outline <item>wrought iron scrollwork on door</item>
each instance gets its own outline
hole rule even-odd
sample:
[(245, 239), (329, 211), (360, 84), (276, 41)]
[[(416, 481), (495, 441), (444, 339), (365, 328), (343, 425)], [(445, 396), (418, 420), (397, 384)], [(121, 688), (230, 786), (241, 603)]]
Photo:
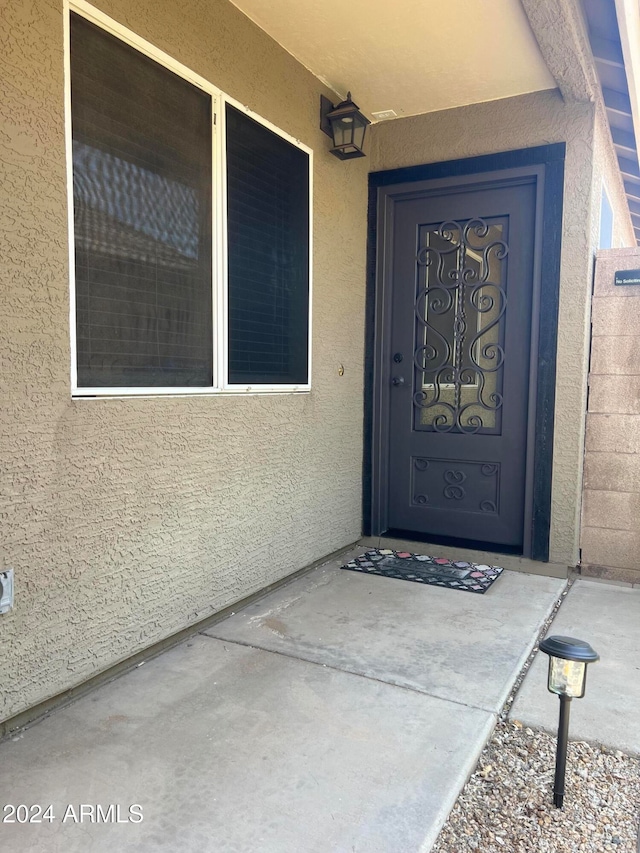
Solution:
[(505, 276), (502, 262), (510, 250), (502, 238), (502, 224), (491, 224), (478, 217), (463, 223), (452, 221), (442, 223), (436, 230), (428, 230), (416, 258), (418, 269), (418, 291), (415, 303), (417, 333), (414, 360), (418, 381), (413, 397), (415, 406), (421, 411), (422, 424), (439, 432), (475, 433), (484, 428), (495, 426), (497, 414), (502, 406), (501, 375), (505, 354), (502, 343), (501, 320), (506, 311), (507, 297), (503, 283)]
[(462, 484), (467, 479), (467, 475), (463, 472), (458, 470), (447, 470), (444, 474), (444, 480), (446, 484), (443, 491), (444, 497), (448, 499), (461, 500), (466, 496), (466, 490)]

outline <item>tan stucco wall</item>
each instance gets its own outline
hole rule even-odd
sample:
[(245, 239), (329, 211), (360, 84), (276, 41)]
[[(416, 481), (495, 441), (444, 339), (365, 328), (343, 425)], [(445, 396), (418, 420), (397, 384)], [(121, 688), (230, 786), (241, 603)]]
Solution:
[(0, 695), (0, 721), (87, 678), (357, 538), (360, 532), (363, 356), (367, 171), (452, 159), (558, 141), (567, 142), (551, 560), (572, 565), (577, 559), (588, 341), (590, 266), (600, 198), (595, 179), (603, 155), (598, 155), (592, 104), (565, 104), (556, 92), (548, 92), (382, 124), (372, 129), (369, 158), (342, 164), (328, 153), (328, 141), (318, 128), (319, 82), (225, 0), (100, 0), (98, 7), (314, 149), (314, 218), (313, 391), (305, 396), (70, 400), (67, 208), (64, 140), (62, 0), (36, 0), (0, 6), (0, 389), (0, 567), (15, 568), (16, 609), (0, 618), (0, 643), (4, 651)]
[(592, 187), (593, 193), (592, 243), (597, 249), (599, 236), (601, 195), (604, 184), (614, 213), (613, 222), (613, 248), (635, 246), (635, 238), (628, 208), (628, 204), (618, 163), (609, 128), (603, 110), (596, 109), (595, 131), (594, 170)]
[(595, 107), (592, 103), (566, 102), (556, 90), (378, 124), (373, 130), (372, 166), (374, 171), (473, 156), (563, 141), (567, 143), (562, 242), (553, 475), (550, 561), (570, 565), (577, 564), (578, 553), (588, 360), (591, 276), (594, 247), (592, 225), (594, 217), (599, 216), (599, 188), (597, 193), (598, 209), (594, 208), (595, 193), (593, 186), (595, 153), (594, 122)]
[(593, 303), (592, 345), (585, 462), (585, 482), (581, 544), (583, 573), (625, 581), (640, 582), (638, 555), (640, 548), (640, 285), (614, 286), (614, 275), (617, 270), (640, 269), (640, 248), (602, 250), (597, 256)]
[(321, 83), (225, 0), (101, 0), (98, 7), (315, 150), (314, 219), (313, 391), (305, 395), (71, 401), (70, 385), (67, 217), (63, 104), (63, 24), (61, 0), (34, 0), (0, 6), (0, 255), (2, 265), (0, 295), (1, 565), (15, 568), (15, 610), (0, 618), (0, 647), (4, 650), (0, 683), (0, 720), (86, 679), (97, 672), (359, 537), (361, 526), (362, 395), (367, 175), (369, 160), (342, 163), (328, 153), (328, 140), (317, 128)]

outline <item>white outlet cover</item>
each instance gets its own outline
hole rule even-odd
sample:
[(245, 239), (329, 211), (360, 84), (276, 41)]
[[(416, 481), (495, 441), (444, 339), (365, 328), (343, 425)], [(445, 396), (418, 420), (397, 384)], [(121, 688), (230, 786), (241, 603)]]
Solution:
[(372, 117), (376, 120), (384, 120), (393, 118), (397, 117), (397, 113), (392, 109), (388, 109), (390, 110), (385, 110), (371, 113)]
[(9, 611), (13, 606), (13, 569), (8, 569), (5, 571), (0, 573), (0, 614), (3, 614)]

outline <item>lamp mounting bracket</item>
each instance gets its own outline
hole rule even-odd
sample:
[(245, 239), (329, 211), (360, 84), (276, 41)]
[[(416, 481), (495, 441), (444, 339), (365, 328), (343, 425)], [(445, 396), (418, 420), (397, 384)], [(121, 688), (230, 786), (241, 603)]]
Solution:
[(320, 99), (320, 129), (327, 135), (332, 138), (331, 124), (327, 116), (329, 112), (333, 110), (334, 106), (331, 100), (321, 94)]

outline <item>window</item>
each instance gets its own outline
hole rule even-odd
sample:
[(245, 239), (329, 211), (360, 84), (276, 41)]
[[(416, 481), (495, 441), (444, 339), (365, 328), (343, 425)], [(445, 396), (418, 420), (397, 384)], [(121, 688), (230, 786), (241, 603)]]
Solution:
[(229, 377), (231, 382), (254, 384), (258, 382), (305, 384), (307, 380), (308, 288), (298, 283), (307, 280), (309, 264), (308, 215), (309, 204), (308, 159), (306, 154), (228, 104), (226, 111), (227, 151), (229, 320)]
[(310, 152), (233, 104), (223, 94), (105, 18), (81, 4), (82, 14), (70, 12), (71, 154), (73, 180), (73, 272), (72, 301), (75, 348), (73, 393), (78, 396), (261, 390), (306, 390), (309, 386), (310, 232)]

